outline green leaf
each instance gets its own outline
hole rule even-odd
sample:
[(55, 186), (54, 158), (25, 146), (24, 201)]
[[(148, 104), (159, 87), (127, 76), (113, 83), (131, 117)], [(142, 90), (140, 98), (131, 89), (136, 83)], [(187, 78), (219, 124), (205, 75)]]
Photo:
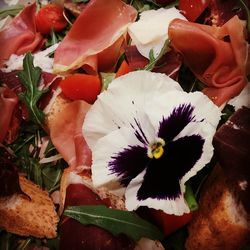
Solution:
[(116, 74), (114, 73), (105, 73), (101, 72), (100, 75), (101, 75), (102, 85), (102, 90), (100, 91), (103, 91), (107, 89), (109, 85), (114, 79)]
[(155, 226), (148, 222), (142, 219), (132, 212), (113, 209), (108, 208), (104, 206), (73, 206), (71, 207), (67, 207), (64, 213), (65, 215), (75, 219), (81, 223), (86, 225), (90, 224), (98, 226), (103, 228), (115, 235), (121, 234), (122, 233), (127, 235), (137, 241), (142, 237), (146, 237), (152, 239), (163, 239), (162, 233)]
[(45, 116), (43, 112), (38, 108), (37, 103), (41, 97), (46, 91), (47, 90), (39, 90), (38, 87), (40, 79), (41, 73), (41, 69), (38, 67), (34, 67), (33, 62), (33, 57), (31, 53), (27, 53), (24, 58), (23, 63), (23, 71), (19, 72), (18, 76), (21, 82), (25, 88), (27, 90), (24, 92), (19, 94), (20, 99), (24, 102), (28, 109), (29, 113), (29, 118), (35, 123), (41, 126), (43, 124), (44, 118)]
[(167, 39), (158, 56), (156, 57), (154, 56), (153, 49), (150, 50), (149, 55), (149, 63), (142, 69), (149, 71), (153, 70), (153, 69), (162, 56), (165, 54), (167, 49), (170, 42), (169, 39)]
[(17, 4), (17, 5), (8, 6), (0, 8), (0, 20), (3, 19), (8, 16), (12, 16), (12, 17), (17, 15), (24, 7), (24, 5)]
[(154, 9), (155, 9), (155, 6), (148, 3), (146, 2), (148, 1), (136, 0), (132, 0), (130, 1), (130, 5), (131, 5), (140, 13), (147, 10)]
[(47, 166), (43, 167), (42, 172), (43, 181), (46, 191), (47, 189), (49, 193), (53, 191), (59, 186), (61, 177), (62, 175), (62, 168), (59, 167), (61, 166), (52, 166), (48, 164)]
[(185, 199), (191, 211), (194, 211), (198, 209), (198, 204), (197, 202), (191, 186), (190, 183), (186, 183), (186, 190), (184, 196)]

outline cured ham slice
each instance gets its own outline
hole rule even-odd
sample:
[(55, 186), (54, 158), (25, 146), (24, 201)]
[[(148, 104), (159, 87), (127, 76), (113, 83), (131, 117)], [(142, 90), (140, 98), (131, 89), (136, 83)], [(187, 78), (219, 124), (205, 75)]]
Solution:
[[(172, 50), (170, 50), (164, 55), (162, 57), (158, 63), (156, 65), (152, 71), (154, 72), (163, 73), (167, 75), (173, 79), (177, 79), (178, 73), (182, 63), (181, 56)], [(129, 46), (125, 49), (125, 53), (129, 66), (131, 69), (133, 71), (144, 68), (149, 62), (149, 60), (140, 54), (136, 47), (137, 46), (132, 45), (130, 46)]]
[(5, 60), (9, 59), (10, 55), (13, 54), (21, 55), (29, 51), (33, 51), (43, 43), (43, 38), (40, 33), (36, 32), (35, 19), (36, 5), (35, 3), (28, 6), (15, 18), (13, 20), (6, 28), (0, 31), (0, 67), (3, 66)]
[(199, 80), (205, 83), (206, 87), (203, 92), (219, 106), (225, 103), (233, 97), (239, 94), (247, 83), (246, 73), (247, 53), (247, 43), (244, 36), (245, 30), (245, 22), (241, 21), (236, 15), (221, 27), (214, 27), (193, 23), (178, 19), (173, 20), (169, 27), (169, 35), (172, 47), (183, 56), (185, 62), (195, 74)]
[(82, 133), (82, 127), (85, 116), (90, 107), (90, 105), (83, 101), (75, 101), (67, 104), (61, 111), (54, 115), (53, 119), (50, 123), (50, 136), (52, 141), (54, 145), (58, 151), (63, 157), (66, 162), (70, 165), (72, 169), (82, 166), (89, 167), (91, 166), (91, 152), (86, 143)]
[[(100, 64), (105, 65), (105, 62), (98, 62), (98, 54), (113, 45), (118, 40), (126, 34), (128, 24), (135, 20), (137, 13), (135, 9), (120, 0), (111, 0), (107, 1), (103, 0), (91, 0), (83, 10), (80, 15), (76, 20), (68, 33), (55, 52), (54, 63), (54, 72), (61, 72), (79, 68), (86, 64), (90, 66), (95, 65), (97, 59), (97, 65)], [(106, 55), (105, 58), (109, 58)]]
[(2, 141), (4, 140), (10, 125), (12, 118), (13, 113), (18, 102), (18, 98), (16, 94), (7, 87), (0, 87), (0, 112), (1, 116), (0, 123), (0, 142), (4, 142)]

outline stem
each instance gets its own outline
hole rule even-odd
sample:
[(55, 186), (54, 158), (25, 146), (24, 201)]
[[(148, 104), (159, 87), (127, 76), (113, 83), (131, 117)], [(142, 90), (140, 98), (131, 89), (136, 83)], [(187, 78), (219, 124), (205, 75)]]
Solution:
[(189, 183), (186, 183), (186, 190), (184, 196), (185, 199), (191, 211), (194, 211), (198, 209), (198, 204), (196, 200), (195, 196), (191, 187)]

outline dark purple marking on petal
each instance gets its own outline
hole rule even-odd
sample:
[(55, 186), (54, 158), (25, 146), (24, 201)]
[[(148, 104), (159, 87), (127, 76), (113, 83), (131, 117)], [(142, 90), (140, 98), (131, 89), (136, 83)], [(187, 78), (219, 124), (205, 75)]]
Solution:
[(146, 171), (142, 184), (138, 191), (137, 196), (138, 200), (144, 200), (148, 198), (165, 199), (169, 199), (173, 200), (180, 196), (181, 192), (180, 185), (180, 181), (185, 174), (190, 171), (195, 164), (200, 158), (202, 154), (203, 150), (204, 140), (201, 136), (197, 135), (192, 135), (181, 138), (175, 141), (169, 142), (164, 148), (164, 153), (161, 158), (157, 159), (153, 159), (148, 165)]
[(133, 178), (134, 178), (145, 169), (149, 161), (149, 159), (147, 156), (147, 148), (142, 147), (138, 146), (128, 146), (128, 148), (126, 148), (122, 151), (118, 153), (114, 156), (112, 156), (112, 160), (109, 162), (108, 166), (111, 172), (121, 178), (120, 182), (121, 182), (122, 185), (127, 186)]
[(134, 120), (137, 126), (137, 128), (131, 124), (131, 126), (134, 130), (135, 131), (135, 135), (140, 142), (146, 145), (150, 144), (149, 143), (146, 137), (146, 136), (143, 131), (142, 128), (141, 124), (134, 118)]
[(173, 140), (175, 136), (176, 136), (183, 130), (186, 125), (192, 121), (194, 121), (194, 117), (193, 113), (194, 107), (190, 104), (181, 104), (173, 110), (169, 117), (165, 118), (163, 116), (163, 118), (159, 125), (158, 137), (164, 139), (166, 143)]

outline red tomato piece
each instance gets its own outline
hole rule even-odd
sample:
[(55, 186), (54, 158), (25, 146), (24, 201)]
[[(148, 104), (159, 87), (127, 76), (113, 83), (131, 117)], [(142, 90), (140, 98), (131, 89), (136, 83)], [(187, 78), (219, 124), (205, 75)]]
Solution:
[(179, 8), (184, 16), (190, 21), (193, 22), (198, 18), (207, 7), (209, 4), (211, 0), (180, 0), (179, 3)]
[(73, 100), (83, 100), (90, 104), (93, 104), (97, 98), (97, 97), (101, 90), (101, 81), (98, 75), (90, 75), (77, 73), (77, 74), (70, 75), (60, 82), (60, 86), (65, 96)]
[(116, 78), (120, 76), (124, 75), (132, 71), (132, 69), (131, 69), (125, 59), (120, 66), (116, 73)]
[(193, 215), (192, 213), (188, 213), (184, 214), (181, 216), (171, 215), (167, 214), (160, 210), (150, 209), (150, 213), (152, 217), (156, 224), (160, 227), (162, 231), (165, 236), (169, 235), (185, 225), (191, 221)]
[(48, 35), (51, 31), (53, 29), (57, 32), (62, 30), (66, 27), (67, 23), (67, 22), (63, 15), (63, 9), (61, 6), (54, 4), (48, 4), (43, 7), (39, 11), (36, 16), (36, 25), (37, 29), (40, 33), (44, 35)]

